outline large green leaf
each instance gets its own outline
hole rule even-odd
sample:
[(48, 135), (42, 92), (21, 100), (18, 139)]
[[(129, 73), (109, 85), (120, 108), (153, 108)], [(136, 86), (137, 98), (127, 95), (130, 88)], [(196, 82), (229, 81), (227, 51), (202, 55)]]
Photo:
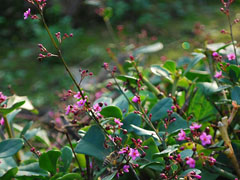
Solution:
[(175, 145), (169, 146), (164, 150), (160, 152), (154, 154), (153, 157), (153, 158), (162, 157), (167, 157), (172, 153), (178, 150), (178, 146), (180, 145), (176, 144)]
[(164, 68), (168, 70), (172, 73), (175, 74), (176, 70), (176, 62), (174, 61), (169, 60), (165, 62), (163, 66)]
[[(151, 137), (149, 138), (143, 142), (143, 146), (148, 146), (148, 149), (145, 150), (146, 156), (144, 158), (150, 161), (153, 161), (153, 155), (157, 153), (159, 153), (159, 151), (158, 147), (157, 147), (155, 142), (153, 138)], [(161, 160), (163, 161), (163, 159), (158, 158), (158, 161), (162, 161)]]
[(4, 115), (6, 115), (19, 108), (26, 102), (24, 101), (20, 101), (22, 102), (19, 102), (15, 104), (8, 108), (0, 108), (0, 113)]
[(15, 167), (11, 169), (6, 172), (1, 178), (1, 180), (9, 180), (13, 178), (14, 176), (15, 178), (16, 173), (17, 175), (18, 169), (19, 168)]
[(34, 121), (29, 121), (24, 127), (22, 131), (21, 132), (19, 137), (21, 137), (26, 134), (26, 133), (31, 126), (32, 126), (33, 122)]
[(61, 151), (61, 162), (63, 163), (61, 167), (60, 165), (60, 171), (65, 172), (66, 172), (70, 165), (72, 161), (73, 154), (71, 148), (67, 146), (66, 146), (62, 148)]
[(151, 121), (153, 121), (153, 122), (157, 120), (161, 120), (159, 119), (163, 118), (167, 116), (167, 110), (170, 110), (172, 105), (173, 105), (173, 100), (170, 98), (165, 98), (161, 100), (155, 105), (154, 106), (151, 110), (150, 113), (152, 114), (152, 118)]
[(132, 128), (134, 133), (140, 136), (147, 136), (154, 137), (154, 138), (159, 140), (158, 136), (157, 135), (154, 131), (147, 130), (139, 127), (132, 124), (130, 125)]
[(117, 118), (122, 119), (122, 111), (116, 106), (108, 106), (104, 108), (103, 108), (100, 113), (102, 115), (105, 117), (113, 117)]
[(127, 114), (128, 113), (129, 105), (128, 101), (125, 97), (124, 95), (120, 95), (113, 103), (113, 105), (119, 107), (121, 110), (123, 115)]
[(131, 114), (127, 114), (129, 115), (125, 118), (124, 119), (122, 122), (123, 124), (122, 128), (127, 130), (128, 132), (132, 132), (133, 130), (131, 126), (130, 125), (132, 124), (136, 126), (140, 126), (141, 124), (141, 119), (140, 115), (133, 113), (129, 113)]
[(79, 173), (69, 173), (61, 177), (57, 178), (57, 180), (79, 180), (83, 179)]
[(133, 52), (133, 55), (136, 56), (139, 54), (143, 54), (152, 53), (159, 51), (162, 49), (163, 49), (163, 44), (160, 42), (156, 42), (156, 43), (149, 45), (140, 47)]
[(22, 147), (23, 145), (24, 144), (22, 139), (18, 138), (13, 138), (15, 139), (11, 139), (5, 140), (1, 142), (0, 143), (0, 158), (3, 158), (11, 156), (18, 152)]
[(183, 129), (188, 128), (188, 124), (186, 120), (181, 117), (181, 116), (174, 112), (171, 117), (175, 117), (176, 119), (177, 120), (169, 124), (167, 131), (169, 133), (173, 133), (181, 129)]
[(30, 177), (28, 176), (33, 177), (31, 176), (44, 177), (49, 176), (48, 172), (44, 170), (39, 167), (39, 163), (37, 162), (29, 164), (28, 165), (20, 166), (19, 167), (19, 171), (18, 171), (16, 176), (19, 177), (25, 176)]
[(91, 156), (93, 156), (102, 161), (105, 156), (105, 155), (109, 153), (104, 147), (104, 143), (105, 139), (104, 135), (102, 131), (98, 126), (94, 125), (95, 126), (91, 126), (91, 127), (86, 134), (80, 141), (77, 145), (75, 149), (76, 154), (77, 153), (84, 154)]
[(6, 158), (0, 158), (0, 163), (1, 161), (0, 166), (0, 177), (1, 177), (5, 174), (10, 170), (13, 168), (17, 167), (17, 165), (14, 159), (12, 158), (14, 157), (8, 157)]
[(138, 79), (132, 76), (124, 75), (120, 75), (116, 77), (118, 78), (116, 79), (122, 80), (124, 82), (128, 82), (132, 84), (135, 84), (136, 86)]
[(151, 70), (155, 75), (163, 77), (167, 79), (172, 82), (173, 82), (171, 75), (171, 74), (167, 69), (163, 68), (159, 65), (152, 65), (151, 68)]
[(180, 155), (183, 160), (187, 157), (191, 157), (193, 155), (193, 151), (190, 149), (185, 149), (187, 150), (183, 150), (181, 153), (180, 151)]
[(238, 86), (237, 86), (233, 88), (231, 94), (231, 96), (232, 100), (236, 101), (239, 106), (240, 104), (240, 87)]
[(43, 169), (48, 171), (52, 174), (55, 174), (56, 172), (56, 168), (58, 159), (61, 155), (61, 152), (59, 151), (54, 150), (50, 150), (50, 151), (44, 153), (40, 156), (39, 161), (39, 166)]
[(195, 56), (193, 60), (192, 60), (185, 71), (184, 70), (183, 76), (187, 75), (185, 74), (187, 73), (202, 59), (206, 56), (205, 55), (201, 53), (196, 53), (194, 54)]
[(189, 80), (193, 81), (195, 80), (197, 82), (211, 82), (211, 78), (210, 74), (206, 71), (192, 70), (191, 70), (185, 75)]

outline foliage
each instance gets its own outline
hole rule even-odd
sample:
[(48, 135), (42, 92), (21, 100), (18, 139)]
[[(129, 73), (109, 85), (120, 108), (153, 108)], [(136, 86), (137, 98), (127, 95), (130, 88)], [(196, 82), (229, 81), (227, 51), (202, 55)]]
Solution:
[[(123, 47), (116, 42), (115, 46), (107, 49), (107, 53), (114, 62), (116, 66), (104, 62), (103, 67), (108, 82), (99, 82), (94, 84), (94, 90), (84, 90), (84, 82), (89, 81), (93, 73), (80, 68), (78, 76), (74, 75), (65, 60), (62, 52), (63, 44), (74, 37), (73, 33), (64, 33), (56, 32), (54, 37), (46, 22), (45, 17), (46, 0), (34, 1), (27, 1), (34, 6), (39, 12), (35, 15), (30, 8), (24, 14), (24, 19), (41, 20), (50, 40), (48, 46), (37, 44), (41, 52), (37, 57), (40, 62), (45, 62), (51, 57), (57, 58), (64, 66), (75, 87), (63, 92), (61, 97), (64, 101), (58, 112), (52, 112), (48, 114), (54, 121), (55, 138), (49, 140), (46, 131), (39, 128), (34, 128), (34, 123), (30, 122), (22, 123), (15, 121), (15, 117), (22, 111), (27, 111), (32, 114), (38, 113), (27, 96), (6, 96), (0, 91), (0, 133), (1, 137), (0, 148), (0, 179), (49, 179), (53, 180), (82, 179), (101, 179), (110, 180), (115, 178), (126, 179), (176, 179), (180, 178), (189, 179), (236, 179), (240, 177), (239, 156), (240, 149), (239, 136), (239, 121), (240, 115), (238, 111), (240, 104), (239, 83), (240, 77), (238, 49), (234, 41), (232, 28), (239, 20), (230, 21), (229, 9), (234, 1), (222, 2), (221, 11), (229, 18), (230, 32), (224, 32), (230, 35), (231, 43), (225, 44), (206, 44), (206, 48), (195, 50), (191, 57), (183, 58), (178, 62), (167, 60), (160, 64), (155, 64), (147, 68), (141, 62), (141, 56), (162, 50), (162, 43), (157, 43), (133, 48), (126, 52), (130, 55), (121, 64), (117, 59), (117, 53), (121, 53)], [(101, 7), (98, 12), (105, 22), (111, 36), (113, 32), (110, 21), (113, 16), (112, 7)], [(116, 11), (120, 17), (129, 7), (125, 1), (112, 1), (108, 0), (107, 4), (122, 6), (122, 12)], [(149, 8), (151, 1), (132, 1), (140, 6), (134, 6), (136, 11), (140, 11), (141, 7)], [(92, 94), (97, 91), (97, 95), (92, 97)]]

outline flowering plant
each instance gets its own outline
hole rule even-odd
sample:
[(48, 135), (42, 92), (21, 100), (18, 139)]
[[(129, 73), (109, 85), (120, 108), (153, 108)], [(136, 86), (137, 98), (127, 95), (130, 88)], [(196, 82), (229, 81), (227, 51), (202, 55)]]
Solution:
[[(6, 96), (0, 91), (0, 107), (2, 140), (0, 144), (0, 156), (1, 160), (0, 167), (4, 169), (0, 173), (0, 178), (33, 179), (104, 179), (110, 180), (114, 178), (141, 179), (209, 179), (214, 180), (218, 178), (236, 179), (240, 177), (239, 156), (240, 147), (239, 138), (239, 122), (240, 88), (239, 83), (240, 71), (236, 44), (233, 39), (232, 25), (238, 21), (231, 22), (229, 9), (233, 1), (222, 1), (223, 8), (220, 9), (228, 18), (230, 22), (230, 35), (232, 42), (219, 47), (215, 44), (207, 45), (205, 49), (199, 49), (191, 58), (183, 59), (178, 62), (168, 60), (161, 64), (155, 64), (148, 68), (144, 68), (140, 63), (140, 57), (150, 49), (148, 48), (128, 52), (129, 56), (122, 66), (116, 58), (116, 54), (111, 49), (107, 50), (110, 57), (115, 61), (115, 66), (104, 62), (103, 67), (108, 78), (106, 88), (102, 88), (98, 97), (93, 97), (84, 88), (83, 82), (94, 74), (90, 71), (79, 69), (79, 81), (74, 77), (63, 56), (61, 46), (67, 38), (74, 38), (72, 33), (66, 33), (62, 36), (60, 32), (56, 32), (54, 37), (50, 31), (44, 17), (44, 10), (47, 4), (47, 0), (28, 0), (40, 13), (32, 15), (30, 7), (24, 14), (25, 21), (29, 18), (41, 21), (48, 34), (55, 51), (50, 53), (43, 44), (37, 44), (41, 52), (38, 56), (38, 60), (43, 61), (50, 57), (57, 58), (61, 61), (73, 83), (76, 88), (70, 88), (62, 94), (62, 99), (66, 104), (56, 113), (50, 112), (49, 116), (55, 120), (54, 129), (65, 138), (65, 144), (57, 148), (48, 147), (49, 151), (32, 145), (31, 139), (35, 134), (29, 130), (31, 124), (27, 124), (19, 133), (18, 139), (13, 133), (13, 124), (11, 120), (20, 109), (24, 109), (29, 100), (15, 95), (11, 97)], [(102, 8), (99, 14), (103, 17), (109, 29), (110, 24), (111, 10), (107, 8)], [(21, 158), (21, 150), (24, 145), (34, 156), (26, 160)], [(231, 54), (224, 51), (227, 47), (231, 47)], [(8, 138), (5, 137), (4, 129), (8, 133)], [(34, 110), (30, 102), (31, 107), (27, 110)], [(226, 160), (230, 160), (231, 166)]]

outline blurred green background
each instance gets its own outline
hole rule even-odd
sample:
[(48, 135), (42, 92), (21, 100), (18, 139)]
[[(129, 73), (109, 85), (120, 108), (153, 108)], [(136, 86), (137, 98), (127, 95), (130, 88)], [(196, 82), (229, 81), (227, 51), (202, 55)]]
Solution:
[[(217, 42), (231, 40), (225, 35), (221, 35), (220, 30), (227, 27), (226, 17), (219, 11), (221, 4), (219, 0), (212, 1), (206, 0), (109, 0), (102, 1), (91, 0), (49, 0), (46, 7), (45, 12), (46, 19), (52, 33), (60, 32), (62, 33), (73, 33), (74, 37), (66, 40), (62, 45), (63, 53), (70, 67), (74, 69), (83, 68), (87, 68), (96, 75), (99, 71), (103, 61), (111, 61), (106, 52), (106, 47), (114, 47), (114, 43), (105, 25), (103, 18), (98, 15), (95, 11), (100, 7), (111, 7), (113, 11), (113, 15), (110, 20), (112, 26), (118, 43), (125, 45), (133, 44), (137, 46), (150, 44), (156, 42), (162, 42), (164, 46), (163, 50), (147, 57), (146, 66), (151, 63), (160, 63), (161, 60), (168, 59), (176, 60), (183, 56), (187, 56), (192, 52), (194, 48), (203, 48), (205, 43)], [(37, 58), (39, 51), (37, 44), (41, 43), (47, 47), (49, 51), (54, 53), (54, 49), (51, 45), (47, 34), (38, 20), (23, 20), (23, 12), (31, 6), (33, 14), (36, 10), (30, 4), (23, 0), (1, 0), (0, 15), (0, 90), (6, 94), (10, 95), (9, 87), (19, 95), (28, 95), (36, 107), (53, 106), (58, 97), (56, 93), (64, 89), (68, 89), (72, 83), (70, 79), (66, 74), (64, 68), (57, 58), (50, 58), (39, 62)], [(122, 24), (124, 28), (120, 37), (117, 28)], [(237, 12), (239, 3), (235, 2), (233, 6), (233, 11)], [(239, 16), (236, 12), (234, 16)]]

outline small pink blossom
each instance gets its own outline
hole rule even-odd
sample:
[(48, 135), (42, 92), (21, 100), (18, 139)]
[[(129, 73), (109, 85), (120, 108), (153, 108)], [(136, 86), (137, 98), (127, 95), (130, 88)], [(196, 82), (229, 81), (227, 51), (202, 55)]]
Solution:
[(119, 124), (117, 125), (121, 127), (123, 124), (124, 123), (121, 123), (119, 119), (115, 118), (114, 121), (116, 124)]
[(130, 166), (128, 165), (124, 165), (123, 167), (123, 171), (127, 173), (129, 172), (129, 170)]
[(138, 157), (140, 157), (140, 154), (137, 149), (134, 149), (130, 148), (129, 156), (132, 157), (133, 161), (134, 160)]
[(190, 168), (195, 168), (195, 160), (192, 158), (188, 158), (188, 161), (187, 159), (186, 164), (188, 164)]
[[(74, 98), (79, 99), (82, 97), (80, 92), (76, 92), (78, 93), (74, 95)], [(82, 93), (83, 93), (83, 92), (82, 91)]]
[(209, 157), (208, 160), (210, 165), (214, 165), (214, 164), (216, 161), (216, 159), (212, 157)]
[(208, 145), (206, 144), (211, 144), (212, 135), (211, 137), (211, 135), (207, 135), (206, 132), (204, 132), (200, 135), (200, 139), (203, 146)]
[(217, 52), (213, 52), (212, 55), (213, 57), (217, 57), (219, 54)]
[(199, 175), (194, 175), (195, 178), (199, 179), (203, 178)]
[(218, 79), (222, 77), (222, 71), (218, 71), (220, 72), (215, 72), (217, 73), (213, 76)]
[(177, 140), (182, 141), (186, 139), (186, 133), (181, 129), (179, 133), (178, 132), (178, 136)]
[(77, 101), (78, 108), (79, 107), (85, 106), (84, 105), (86, 101), (86, 98), (85, 100), (82, 99), (79, 101)]
[(236, 57), (234, 53), (230, 53), (232, 54), (228, 54), (227, 57), (229, 61), (234, 60)]
[(191, 124), (190, 128), (192, 131), (199, 129), (202, 125), (197, 123), (192, 123), (192, 126)]
[(127, 147), (125, 148), (123, 148), (117, 153), (122, 154), (126, 154), (127, 153), (129, 148)]
[(4, 102), (7, 98), (7, 96), (5, 96), (1, 91), (0, 94), (0, 103)]
[(65, 110), (65, 112), (66, 110), (65, 115), (67, 115), (71, 112), (72, 106), (70, 105), (68, 105)]
[(99, 112), (103, 109), (99, 106), (98, 102), (97, 105), (96, 103), (93, 107), (94, 111)]
[(135, 104), (136, 103), (140, 102), (140, 97), (138, 96), (134, 96), (132, 100)]
[(4, 118), (2, 117), (0, 121), (0, 125), (3, 126), (4, 124)]
[(25, 12), (24, 13), (24, 20), (25, 20), (29, 17), (31, 16), (31, 9), (30, 8)]

